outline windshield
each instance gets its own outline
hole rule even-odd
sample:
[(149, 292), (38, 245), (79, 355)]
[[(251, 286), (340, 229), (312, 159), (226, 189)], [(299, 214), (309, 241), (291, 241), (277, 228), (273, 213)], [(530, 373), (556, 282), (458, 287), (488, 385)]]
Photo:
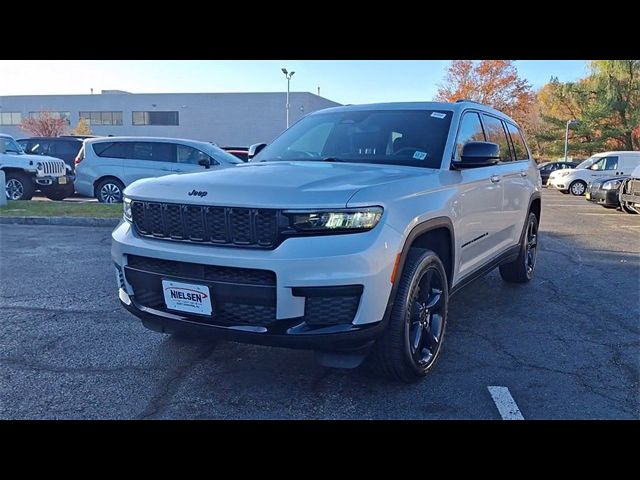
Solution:
[(416, 110), (385, 110), (381, 111), (351, 111), (315, 114), (304, 118), (283, 133), (270, 145), (264, 148), (252, 161), (328, 161), (391, 164), (415, 166), (431, 168), (440, 168), (452, 115), (452, 111)]
[(227, 152), (220, 148), (215, 145), (207, 145), (207, 149), (211, 152), (213, 158), (219, 161), (230, 164), (240, 164), (245, 163), (237, 157)]
[(587, 159), (580, 163), (576, 166), (576, 169), (584, 169), (588, 168), (593, 165), (593, 163), (597, 161), (601, 157), (596, 157), (594, 156)]
[(12, 138), (4, 137), (0, 137), (0, 153), (16, 153), (20, 154), (24, 153), (20, 146)]

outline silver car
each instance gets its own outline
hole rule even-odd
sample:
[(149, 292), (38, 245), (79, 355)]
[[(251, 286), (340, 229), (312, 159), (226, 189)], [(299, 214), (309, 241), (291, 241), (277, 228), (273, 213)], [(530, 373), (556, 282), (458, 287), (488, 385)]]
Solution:
[(243, 163), (241, 160), (210, 143), (184, 139), (157, 137), (104, 137), (86, 140), (76, 159), (76, 174), (75, 189), (78, 194), (90, 197), (95, 196), (101, 203), (113, 203), (122, 202), (124, 188), (139, 179), (162, 176), (177, 173), (190, 173), (213, 169), (223, 168)]

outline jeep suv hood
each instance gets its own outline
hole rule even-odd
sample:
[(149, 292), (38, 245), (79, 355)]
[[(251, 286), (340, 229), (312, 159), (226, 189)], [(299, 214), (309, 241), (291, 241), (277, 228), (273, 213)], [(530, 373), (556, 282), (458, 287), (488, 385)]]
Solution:
[(317, 161), (291, 162), (280, 161), (249, 164), (191, 174), (174, 175), (142, 180), (133, 183), (123, 192), (131, 198), (179, 203), (189, 203), (260, 208), (308, 208), (321, 206), (327, 208), (343, 208), (355, 193), (361, 189), (388, 183), (423, 174), (434, 174), (434, 170), (415, 167), (397, 167), (386, 165), (323, 162)]

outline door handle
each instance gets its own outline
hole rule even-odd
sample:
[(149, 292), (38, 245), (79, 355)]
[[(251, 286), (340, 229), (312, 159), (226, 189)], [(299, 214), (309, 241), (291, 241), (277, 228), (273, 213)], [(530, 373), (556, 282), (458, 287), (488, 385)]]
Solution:
[(500, 182), (500, 176), (496, 175), (492, 175), (490, 178), (490, 180), (492, 183), (496, 183)]
[(162, 168), (161, 171), (165, 171), (169, 172), (173, 171), (172, 169)]
[(526, 177), (528, 173), (527, 172), (526, 170), (522, 170), (521, 169), (520, 174), (522, 177)]
[(173, 171), (180, 173), (184, 172), (185, 171), (181, 169), (177, 169)]

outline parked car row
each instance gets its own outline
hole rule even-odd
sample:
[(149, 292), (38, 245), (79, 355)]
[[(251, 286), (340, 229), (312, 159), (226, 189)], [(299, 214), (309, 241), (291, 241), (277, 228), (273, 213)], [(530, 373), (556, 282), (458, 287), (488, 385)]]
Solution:
[[(586, 200), (599, 204), (606, 208), (619, 208), (629, 213), (637, 213), (632, 199), (627, 199), (621, 203), (621, 187), (631, 180), (640, 176), (640, 152), (628, 151), (612, 151), (597, 154), (582, 162), (573, 169), (557, 169), (550, 173), (547, 183), (548, 186), (566, 194), (570, 193), (577, 196), (585, 196)], [(631, 186), (636, 184), (632, 181)]]

